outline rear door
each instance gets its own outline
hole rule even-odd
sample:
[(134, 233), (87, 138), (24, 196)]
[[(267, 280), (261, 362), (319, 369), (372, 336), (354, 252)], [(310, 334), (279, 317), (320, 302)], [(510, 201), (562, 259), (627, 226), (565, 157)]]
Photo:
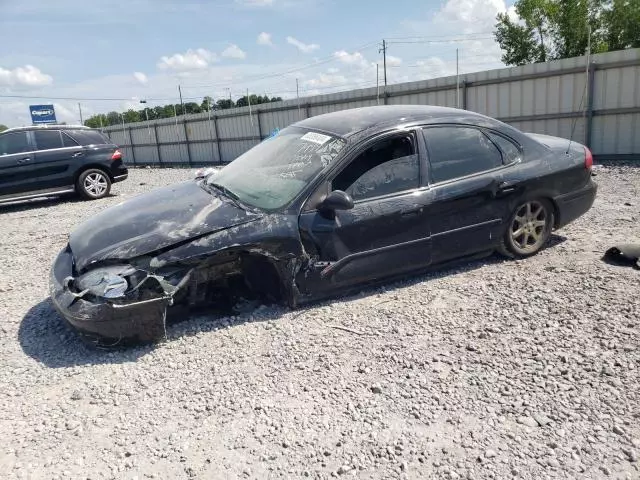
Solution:
[(34, 172), (34, 148), (31, 141), (30, 132), (23, 131), (0, 134), (0, 200), (4, 197), (32, 191), (39, 188), (37, 175)]
[(514, 178), (509, 173), (521, 159), (521, 150), (517, 144), (499, 133), (471, 126), (446, 125), (427, 127), (422, 130), (427, 146), (431, 188), (433, 193), (433, 199), (428, 212), (432, 243), (432, 254), (434, 263), (468, 255), (495, 247), (505, 230), (510, 211), (510, 199), (522, 189), (516, 180), (505, 181), (506, 178)]
[(73, 188), (74, 182), (74, 174), (84, 155), (84, 149), (76, 141), (63, 131), (51, 129), (42, 129), (33, 132), (37, 150), (35, 156), (36, 172), (44, 189), (55, 188)]
[[(298, 288), (305, 293), (321, 293), (415, 269), (430, 263), (430, 253), (428, 224), (425, 220), (425, 208), (429, 195), (427, 188), (421, 188), (419, 145), (415, 132), (402, 132), (378, 138), (349, 160), (341, 170), (331, 175), (328, 181), (312, 197), (300, 216), (299, 223), (303, 245), (317, 260), (297, 278)], [(345, 191), (354, 199), (353, 209), (328, 213), (315, 210), (314, 198), (322, 198), (332, 190)]]

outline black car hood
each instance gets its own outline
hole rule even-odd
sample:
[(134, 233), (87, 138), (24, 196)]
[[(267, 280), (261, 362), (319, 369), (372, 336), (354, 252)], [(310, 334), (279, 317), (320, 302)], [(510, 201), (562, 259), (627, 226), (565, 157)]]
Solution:
[(91, 263), (107, 260), (127, 260), (178, 244), (185, 241), (259, 219), (262, 215), (243, 209), (224, 196), (210, 193), (202, 189), (196, 181), (189, 181), (179, 184), (154, 190), (107, 209), (81, 224), (71, 233), (69, 242), (77, 270), (82, 271)]

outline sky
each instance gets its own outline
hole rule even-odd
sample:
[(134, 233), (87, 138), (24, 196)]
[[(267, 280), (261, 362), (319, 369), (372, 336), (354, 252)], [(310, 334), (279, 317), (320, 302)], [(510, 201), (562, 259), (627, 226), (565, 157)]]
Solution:
[(201, 101), (206, 94), (216, 99), (241, 97), (247, 93), (295, 98), (297, 79), (300, 97), (376, 86), (376, 63), (383, 83), (382, 39), (387, 42), (387, 80), (389, 84), (456, 74), (456, 53), (459, 49), (459, 73), (501, 68), (500, 50), (492, 36), (497, 12), (513, 14), (512, 0), (331, 0), (113, 0), (106, 2), (79, 0), (0, 0), (0, 93), (0, 124), (15, 126), (30, 124), (29, 105), (54, 103), (58, 120), (79, 124), (79, 102), (85, 119), (92, 114), (143, 108), (139, 100), (146, 99), (149, 106), (179, 103), (178, 84), (185, 101)]

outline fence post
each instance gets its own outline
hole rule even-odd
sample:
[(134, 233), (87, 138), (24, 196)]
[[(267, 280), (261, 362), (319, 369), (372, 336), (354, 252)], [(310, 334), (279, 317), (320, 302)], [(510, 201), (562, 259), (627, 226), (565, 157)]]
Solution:
[(591, 150), (592, 136), (593, 114), (593, 94), (594, 90), (595, 70), (595, 63), (589, 63), (588, 74), (588, 89), (587, 93), (588, 97), (587, 102), (587, 114), (585, 126), (585, 146)]
[(218, 116), (214, 115), (213, 119), (214, 121), (214, 125), (216, 141), (218, 157), (218, 163), (221, 164), (223, 163), (222, 160), (221, 150), (220, 145), (220, 141), (218, 125)]
[(462, 109), (466, 110), (467, 108), (467, 81), (463, 79), (462, 84)]
[(163, 164), (162, 163), (160, 147), (160, 143), (159, 143), (157, 130), (157, 126), (154, 122), (153, 128), (154, 126), (154, 138), (156, 146), (158, 159), (159, 165)]
[(262, 141), (262, 140), (261, 121), (260, 120), (260, 110), (256, 110), (257, 124), (258, 132), (258, 136), (259, 142)]
[(128, 129), (130, 146), (131, 150), (131, 154), (132, 160), (134, 167), (136, 164), (134, 148), (134, 144), (132, 138), (132, 134), (131, 132), (132, 130), (130, 126)]
[(186, 124), (186, 118), (184, 118), (183, 123), (183, 128), (185, 136), (187, 153), (187, 159), (189, 167), (192, 165), (190, 149), (190, 142), (188, 134), (188, 130)]
[(307, 103), (305, 105), (305, 114), (306, 118), (310, 118), (310, 105), (311, 104)]

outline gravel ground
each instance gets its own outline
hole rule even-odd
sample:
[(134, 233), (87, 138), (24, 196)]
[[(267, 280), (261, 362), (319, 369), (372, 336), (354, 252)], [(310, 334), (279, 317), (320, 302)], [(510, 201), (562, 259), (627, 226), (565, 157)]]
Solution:
[(631, 237), (640, 242), (640, 168), (606, 166), (598, 170), (599, 195), (591, 212), (553, 236), (549, 248), (525, 262), (493, 258), (444, 270), (297, 311), (263, 306), (234, 317), (193, 318), (169, 328), (169, 340), (157, 346), (106, 353), (85, 348), (62, 324), (47, 298), (47, 271), (71, 228), (98, 211), (149, 189), (190, 177), (190, 170), (133, 170), (129, 180), (114, 187), (114, 196), (99, 202), (45, 201), (0, 208), (2, 230), (0, 258), (0, 474), (3, 478), (325, 478), (337, 476), (367, 478), (640, 478), (640, 271), (605, 264), (599, 259), (607, 247)]

